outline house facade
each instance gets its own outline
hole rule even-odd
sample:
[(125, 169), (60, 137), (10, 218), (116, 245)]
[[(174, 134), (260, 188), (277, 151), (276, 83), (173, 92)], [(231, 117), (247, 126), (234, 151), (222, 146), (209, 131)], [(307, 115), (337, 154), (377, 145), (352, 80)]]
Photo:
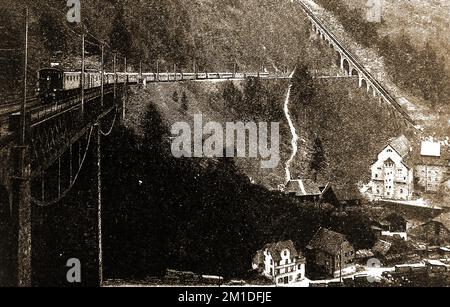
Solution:
[(307, 248), (307, 271), (311, 276), (325, 278), (336, 278), (356, 272), (356, 266), (355, 262), (356, 258), (356, 253), (352, 245), (348, 241), (344, 235), (324, 228), (320, 228), (308, 245)]
[(413, 168), (408, 165), (408, 160), (411, 149), (410, 141), (404, 136), (401, 137), (391, 140), (378, 155), (377, 159), (371, 167), (372, 176), (371, 181), (372, 194), (375, 199), (400, 200), (410, 200), (412, 197), (414, 189), (414, 185)]
[(274, 284), (281, 285), (294, 283), (303, 280), (305, 277), (305, 270), (306, 260), (301, 253), (295, 247), (293, 241), (285, 241), (267, 245), (255, 255), (253, 262), (253, 269), (257, 270), (266, 277), (272, 280)]
[(421, 149), (420, 160), (416, 166), (415, 175), (415, 180), (417, 188), (427, 193), (431, 193), (438, 192), (443, 185), (448, 174), (450, 161), (445, 153), (441, 150), (442, 148), (441, 144), (437, 142), (427, 141), (422, 142)]
[(372, 228), (378, 235), (378, 237), (398, 237), (406, 241), (408, 240), (408, 222), (403, 216), (399, 214), (394, 212), (395, 213), (388, 213), (384, 214), (377, 219), (373, 220), (371, 224)]
[(432, 220), (424, 224), (417, 227), (413, 230), (413, 234), (416, 238), (437, 246), (442, 245), (440, 246), (446, 245), (450, 243), (450, 213), (446, 212), (448, 213), (443, 213)]

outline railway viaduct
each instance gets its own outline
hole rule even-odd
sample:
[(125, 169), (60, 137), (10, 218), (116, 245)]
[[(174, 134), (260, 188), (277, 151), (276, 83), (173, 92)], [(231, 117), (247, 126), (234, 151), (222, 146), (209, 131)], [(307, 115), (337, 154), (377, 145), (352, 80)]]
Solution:
[[(0, 286), (21, 286), (44, 285), (49, 286), (53, 284), (37, 283), (34, 279), (34, 272), (42, 265), (34, 258), (35, 254), (45, 254), (55, 238), (48, 238), (45, 243), (35, 237), (43, 239), (42, 228), (52, 229), (55, 217), (49, 218), (54, 212), (68, 211), (64, 199), (78, 182), (84, 164), (91, 163), (90, 168), (96, 169), (97, 175), (89, 182), (95, 201), (87, 202), (86, 208), (79, 208), (85, 222), (81, 225), (69, 220), (65, 221), (65, 229), (54, 229), (60, 232), (80, 232), (84, 242), (78, 246), (83, 258), (85, 271), (83, 273), (84, 285), (99, 286), (102, 279), (101, 264), (101, 246), (99, 242), (101, 235), (101, 138), (110, 134), (115, 123), (123, 114), (128, 85), (118, 85), (87, 91), (82, 99), (79, 94), (64, 98), (56, 105), (44, 106), (34, 103), (34, 99), (29, 99), (27, 105), (35, 105), (24, 112), (11, 113), (1, 125), (9, 128), (0, 140), (0, 244)], [(60, 263), (45, 263), (50, 266), (60, 266), (62, 286), (66, 282), (65, 265), (70, 257), (78, 258), (76, 253)], [(60, 217), (71, 215), (58, 213)]]
[[(67, 227), (61, 231), (77, 231), (82, 233), (79, 239), (87, 242), (81, 247), (86, 250), (87, 264), (87, 275), (82, 276), (89, 281), (82, 285), (97, 286), (102, 285), (103, 277), (102, 269), (101, 178), (101, 138), (110, 134), (117, 118), (124, 118), (128, 87), (126, 84), (89, 91), (82, 97), (77, 96), (65, 98), (56, 105), (48, 107), (35, 107), (24, 112), (12, 113), (8, 118), (8, 134), (0, 139), (0, 259), (0, 285), (10, 285), (29, 286), (36, 285), (33, 279), (33, 272), (40, 264), (32, 262), (35, 249), (45, 250), (52, 242), (46, 241), (47, 245), (39, 246), (40, 242), (34, 240), (35, 235), (32, 230), (35, 224), (42, 226), (46, 208), (56, 204), (66, 197), (76, 183), (88, 155), (95, 160), (91, 165), (96, 173), (90, 187), (97, 200), (88, 204), (83, 213), (89, 226), (80, 229), (79, 225), (71, 225), (71, 221), (67, 220)], [(356, 76), (360, 87), (365, 87), (369, 93), (392, 108), (406, 125), (416, 126), (414, 122), (389, 93), (384, 88), (357, 60), (315, 16), (301, 0), (300, 5), (309, 18), (313, 32), (337, 52), (341, 69), (349, 76)], [(40, 195), (32, 195), (32, 191), (41, 191)], [(37, 221), (32, 219), (36, 216), (40, 217)], [(68, 271), (62, 266), (62, 273)], [(55, 246), (61, 242), (53, 242)], [(61, 255), (70, 257), (75, 255)], [(66, 275), (60, 277), (65, 280)]]
[(412, 118), (407, 113), (399, 104), (395, 98), (386, 90), (384, 86), (377, 81), (373, 76), (358, 60), (335, 36), (332, 32), (327, 29), (323, 22), (319, 20), (311, 10), (302, 0), (298, 0), (299, 4), (309, 19), (313, 34), (334, 49), (338, 60), (337, 63), (345, 74), (349, 76), (353, 76), (358, 79), (358, 84), (360, 88), (365, 88), (369, 94), (378, 99), (380, 103), (385, 103), (393, 109), (395, 117), (403, 120), (405, 126), (415, 128), (416, 124)]

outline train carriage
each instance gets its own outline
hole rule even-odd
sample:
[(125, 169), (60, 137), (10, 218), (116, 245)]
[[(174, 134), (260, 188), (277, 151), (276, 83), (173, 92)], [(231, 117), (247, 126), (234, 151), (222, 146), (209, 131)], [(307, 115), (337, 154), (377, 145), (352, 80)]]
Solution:
[(37, 86), (37, 93), (38, 97), (44, 101), (52, 100), (57, 98), (59, 91), (63, 90), (64, 82), (64, 78), (63, 71), (59, 69), (55, 68), (46, 68), (38, 71), (37, 74), (38, 85)]

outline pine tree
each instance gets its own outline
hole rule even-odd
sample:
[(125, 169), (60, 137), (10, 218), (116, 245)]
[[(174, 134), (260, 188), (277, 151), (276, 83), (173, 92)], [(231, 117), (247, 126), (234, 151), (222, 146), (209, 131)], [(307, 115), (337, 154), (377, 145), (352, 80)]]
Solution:
[(122, 56), (127, 58), (130, 54), (133, 41), (131, 34), (128, 29), (125, 21), (124, 14), (124, 10), (123, 6), (117, 10), (117, 14), (115, 17), (113, 24), (113, 28), (109, 36), (110, 41), (110, 45), (114, 51), (118, 52)]
[(178, 102), (179, 100), (179, 96), (177, 91), (175, 91), (172, 96), (172, 100), (175, 102)]
[(325, 169), (326, 163), (326, 159), (324, 150), (322, 142), (320, 138), (316, 137), (313, 147), (312, 158), (310, 164), (310, 168), (312, 171), (314, 176), (314, 180), (317, 181), (318, 175), (319, 173)]
[(307, 66), (302, 64), (298, 65), (292, 79), (292, 89), (291, 93), (292, 101), (297, 105), (306, 105), (310, 104), (314, 96), (315, 92), (312, 76), (310, 74)]

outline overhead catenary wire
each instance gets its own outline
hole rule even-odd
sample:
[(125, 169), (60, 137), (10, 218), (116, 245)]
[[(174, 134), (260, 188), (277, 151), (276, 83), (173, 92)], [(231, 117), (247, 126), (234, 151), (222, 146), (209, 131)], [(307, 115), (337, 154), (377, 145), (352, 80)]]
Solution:
[(111, 127), (110, 128), (108, 131), (109, 132), (104, 133), (101, 128), (101, 123), (99, 122), (98, 126), (103, 137), (104, 136), (109, 136), (112, 132), (114, 128), (117, 117), (118, 112), (118, 108), (116, 105), (115, 112)]
[(63, 199), (67, 196), (74, 186), (80, 174), (87, 156), (88, 151), (90, 146), (92, 133), (94, 128), (92, 127), (91, 127), (88, 138), (84, 154), (82, 159), (81, 160), (78, 171), (77, 172), (68, 188), (62, 193), (60, 194), (58, 198), (51, 201), (47, 201), (39, 200), (33, 197), (31, 197), (31, 202), (40, 207), (47, 207), (58, 204)]

